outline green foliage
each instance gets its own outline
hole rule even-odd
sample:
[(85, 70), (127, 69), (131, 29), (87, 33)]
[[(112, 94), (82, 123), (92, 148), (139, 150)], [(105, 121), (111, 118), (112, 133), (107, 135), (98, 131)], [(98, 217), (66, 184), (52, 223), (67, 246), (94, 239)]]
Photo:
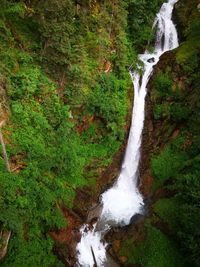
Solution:
[(199, 11), (197, 7), (198, 3), (198, 1), (194, 0), (189, 1), (187, 0), (183, 0), (179, 5), (177, 11), (176, 18), (180, 25), (180, 32), (181, 36), (184, 40), (180, 47), (177, 51), (176, 55), (177, 61), (180, 64), (191, 73), (194, 69), (194, 65), (198, 62), (199, 57), (200, 41), (200, 16)]
[[(200, 255), (199, 251), (200, 241), (199, 221), (200, 215), (199, 200), (200, 202), (200, 190), (199, 177), (200, 155), (199, 116), (200, 112), (199, 97), (199, 71), (200, 67), (199, 60), (199, 25), (199, 12), (197, 8), (198, 1), (194, 0), (184, 0), (178, 2), (176, 18), (179, 23), (180, 36), (183, 42), (174, 54), (176, 58), (173, 61), (174, 66), (164, 66), (160, 77), (155, 79), (155, 90), (153, 94), (152, 100), (154, 104), (154, 117), (161, 123), (159, 131), (163, 133), (165, 128), (174, 126), (178, 131), (179, 137), (172, 141), (175, 136), (168, 136), (165, 141), (165, 148), (157, 155), (152, 157), (152, 169), (156, 179), (155, 182), (156, 185), (159, 178), (165, 180), (171, 177), (171, 184), (167, 183), (159, 183), (164, 189), (171, 190), (171, 197), (168, 199), (160, 199), (154, 206), (154, 218), (159, 224), (166, 223), (169, 227), (172, 236), (179, 245), (187, 260), (187, 266), (200, 266)], [(167, 72), (173, 79), (173, 84), (167, 76)], [(164, 110), (165, 105), (169, 107), (168, 114)], [(169, 68), (172, 72), (170, 75)]]
[[(167, 66), (165, 71), (160, 72), (155, 76), (154, 80), (154, 84), (155, 88), (152, 94), (151, 98), (154, 103), (153, 110), (154, 120), (161, 120), (165, 119), (173, 125), (173, 124), (186, 122), (191, 114), (191, 110), (188, 107), (188, 92), (186, 91), (173, 80), (172, 81), (172, 76), (170, 73), (170, 68), (171, 67)], [(194, 63), (195, 68), (198, 66)]]
[(175, 177), (176, 175), (184, 166), (185, 161), (187, 157), (186, 156), (184, 152), (176, 151), (172, 148), (174, 147), (168, 145), (165, 148), (159, 155), (153, 157), (152, 160), (151, 165), (153, 173), (156, 179), (158, 179), (162, 181), (164, 181), (172, 177)]
[[(66, 226), (66, 220), (63, 216), (62, 211), (63, 205), (69, 209), (73, 207), (77, 187), (88, 186), (95, 192), (96, 183), (95, 179), (99, 176), (99, 172), (111, 163), (113, 154), (117, 151), (123, 139), (125, 120), (129, 104), (127, 91), (131, 83), (127, 70), (132, 53), (127, 33), (127, 5), (123, 2), (113, 3), (106, 1), (100, 3), (88, 1), (73, 1), (69, 0), (57, 1), (15, 1), (1, 0), (0, 27), (0, 62), (1, 81), (6, 90), (11, 114), (7, 125), (3, 130), (3, 134), (6, 140), (6, 147), (14, 172), (7, 173), (3, 161), (0, 157), (0, 182), (1, 192), (0, 205), (2, 212), (0, 216), (1, 228), (12, 230), (12, 236), (9, 246), (8, 256), (2, 266), (61, 266), (52, 253), (53, 243), (48, 236), (48, 232)], [(85, 116), (94, 116), (95, 120), (80, 134), (75, 130), (84, 122)], [(57, 81), (58, 85), (47, 77), (45, 70), (51, 78)]]
[(158, 91), (159, 92), (161, 96), (165, 96), (170, 94), (172, 89), (172, 82), (168, 74), (169, 73), (164, 73), (162, 72), (160, 73), (156, 76), (154, 82), (155, 80), (155, 86)]
[(128, 79), (127, 72), (127, 65), (129, 65), (130, 45), (126, 33), (127, 21), (127, 12), (123, 2), (119, 2), (115, 5), (114, 3), (105, 1), (100, 3), (94, 2), (92, 4), (88, 1), (76, 3), (77, 2), (69, 0), (57, 1), (48, 0), (41, 2), (41, 1), (33, 5), (38, 15), (39, 28), (41, 36), (43, 49), (41, 51), (41, 58), (44, 65), (58, 81), (64, 82), (63, 94), (72, 105), (79, 105), (86, 102), (87, 96), (91, 89), (91, 86), (95, 86), (98, 82), (99, 72), (106, 71), (106, 64), (110, 64), (113, 72), (114, 76)]
[(177, 199), (182, 202), (179, 207), (178, 220), (178, 224), (179, 228), (177, 234), (181, 241), (182, 246), (185, 251), (191, 258), (195, 266), (199, 266), (200, 262), (199, 248), (200, 242), (200, 232), (199, 227), (200, 219), (199, 221), (200, 215), (200, 211), (199, 204), (200, 198), (199, 191), (200, 187), (199, 176), (200, 172), (199, 165), (199, 159), (196, 165), (196, 157), (192, 162), (190, 167), (190, 171), (185, 174), (178, 178), (176, 185), (177, 192)]
[(154, 35), (153, 36), (152, 26), (155, 16), (164, 0), (157, 0), (153, 1), (141, 0), (137, 1), (133, 0), (128, 0), (128, 10), (129, 12), (128, 17), (129, 25), (128, 23), (129, 28), (129, 32), (131, 40), (134, 46), (139, 47), (139, 48), (147, 44), (147, 41), (152, 40)]
[(184, 103), (180, 103), (180, 102), (178, 103), (174, 103), (170, 108), (170, 110), (171, 120), (177, 122), (181, 122), (187, 120), (189, 116), (190, 112), (188, 109), (188, 107), (184, 106)]
[[(67, 208), (72, 208), (76, 188), (85, 184), (83, 176), (83, 170), (85, 162), (84, 155), (80, 153), (81, 141), (80, 137), (74, 130), (69, 118), (69, 106), (63, 104), (57, 94), (57, 87), (44, 73), (36, 63), (32, 54), (19, 46), (30, 47), (28, 43), (32, 34), (26, 39), (29, 25), (20, 28), (23, 18), (18, 11), (18, 4), (13, 4), (10, 10), (10, 4), (6, 5), (4, 15), (0, 20), (1, 29), (0, 40), (2, 44), (0, 51), (1, 65), (1, 72), (9, 101), (11, 116), (8, 124), (3, 130), (4, 138), (8, 140), (6, 148), (14, 170), (12, 173), (8, 173), (4, 166), (3, 158), (0, 159), (0, 182), (1, 192), (0, 205), (1, 211), (0, 220), (1, 228), (12, 230), (12, 236), (8, 256), (3, 263), (4, 266), (62, 266), (52, 252), (53, 242), (48, 236), (47, 232), (66, 226), (66, 220), (63, 215), (61, 209), (64, 204)], [(15, 15), (15, 19), (10, 17)]]
[[(10, 76), (9, 87), (10, 104), (12, 115), (12, 129), (11, 144), (8, 146), (10, 157), (15, 158), (18, 165), (18, 158), (22, 158), (23, 163), (26, 167), (20, 173), (21, 181), (23, 188), (14, 187), (13, 195), (20, 191), (16, 196), (19, 200), (24, 210), (27, 209), (26, 215), (31, 224), (40, 224), (40, 219), (44, 226), (49, 227), (55, 225), (60, 227), (60, 223), (57, 224), (56, 220), (60, 221), (60, 215), (56, 210), (51, 208), (59, 201), (63, 201), (67, 206), (71, 207), (74, 195), (73, 188), (84, 184), (84, 180), (82, 176), (84, 161), (79, 153), (80, 141), (79, 137), (72, 132), (72, 126), (68, 119), (68, 108), (61, 103), (55, 92), (55, 87), (42, 73), (36, 66), (28, 65), (25, 69), (23, 65), (15, 74)], [(11, 206), (9, 195), (5, 188), (12, 188), (7, 184), (14, 186), (13, 182), (7, 174), (2, 181), (2, 188), (4, 188), (4, 202)], [(71, 192), (67, 195), (64, 189), (69, 186)], [(13, 200), (12, 206), (18, 203)]]
[(153, 111), (154, 119), (157, 120), (165, 118), (169, 119), (173, 122), (179, 123), (187, 120), (190, 114), (190, 111), (187, 106), (183, 105), (185, 104), (179, 101), (175, 102), (175, 100), (173, 104), (169, 103), (155, 104), (154, 107)]
[[(185, 266), (184, 259), (182, 258), (180, 253), (174, 242), (168, 239), (168, 237), (159, 230), (153, 226), (147, 221), (145, 225), (146, 236), (144, 242), (135, 246), (131, 240), (126, 240), (123, 244), (121, 249), (120, 254), (124, 256), (128, 256), (128, 259), (127, 266), (129, 266), (128, 264), (139, 264), (144, 267), (152, 267), (156, 266), (161, 267), (175, 267), (179, 266), (181, 267)], [(127, 253), (128, 250), (128, 255)]]
[(154, 115), (154, 119), (157, 120), (161, 118), (162, 114), (162, 105), (158, 104), (154, 106), (153, 115)]
[(10, 1), (2, 0), (1, 3), (1, 16), (9, 17), (9, 18), (15, 15), (18, 16), (19, 16), (23, 17), (24, 15), (25, 10), (24, 7), (23, 3), (18, 3)]
[(170, 107), (169, 103), (164, 103), (162, 104), (156, 104), (154, 107), (153, 113), (154, 115), (154, 119), (159, 120), (157, 119), (169, 118), (171, 114), (171, 105)]
[(99, 82), (97, 87), (93, 91), (89, 98), (87, 103), (88, 107), (87, 109), (93, 114), (100, 117), (105, 120), (106, 126), (109, 130), (111, 130), (113, 135), (122, 140), (123, 134), (124, 118), (127, 113), (127, 107), (125, 103), (127, 95), (126, 87), (126, 83), (124, 81), (116, 79), (113, 75), (102, 75)]
[(170, 229), (170, 230), (175, 232), (177, 227), (177, 221), (178, 213), (180, 212), (179, 205), (180, 204), (177, 199), (171, 198), (164, 198), (157, 201), (154, 206), (154, 211), (158, 217), (160, 219), (169, 225)]
[(147, 236), (145, 242), (142, 246), (138, 248), (139, 254), (140, 255), (139, 262), (142, 266), (147, 267), (155, 266), (162, 267), (166, 267), (170, 266), (173, 267), (178, 266), (182, 267), (186, 264), (184, 264), (184, 259), (183, 259), (174, 242), (168, 239), (166, 235), (165, 235), (159, 230), (152, 226), (147, 224), (146, 226)]
[(2, 264), (3, 267), (9, 267), (13, 266), (18, 267), (29, 267), (27, 266), (35, 267), (54, 266), (63, 267), (64, 265), (56, 259), (58, 258), (51, 253), (53, 246), (53, 241), (48, 237), (44, 239), (37, 239), (26, 241), (14, 237), (11, 241), (10, 246), (11, 253), (9, 254), (10, 256), (6, 258), (6, 259)]
[[(8, 81), (9, 89), (10, 104), (12, 115), (11, 121), (12, 129), (7, 129), (12, 131), (11, 139), (9, 145), (7, 146), (10, 158), (14, 159), (17, 167), (22, 164), (23, 168), (19, 174), (8, 174), (5, 169), (1, 169), (0, 181), (2, 193), (1, 204), (1, 212), (0, 220), (4, 228), (11, 229), (20, 239), (24, 234), (24, 226), (28, 229), (26, 236), (36, 242), (36, 237), (39, 237), (39, 242), (43, 242), (43, 234), (54, 228), (59, 228), (65, 226), (66, 222), (59, 207), (64, 202), (65, 206), (72, 207), (73, 201), (75, 194), (74, 189), (78, 186), (84, 185), (85, 181), (82, 176), (84, 161), (79, 152), (80, 140), (78, 136), (72, 132), (72, 126), (68, 118), (68, 108), (63, 106), (55, 92), (55, 87), (35, 65), (24, 66), (21, 62), (22, 66), (19, 70), (11, 75)], [(23, 254), (19, 259), (14, 262), (15, 266), (29, 266), (29, 261), (35, 261), (35, 266), (44, 266), (43, 262), (48, 261), (49, 256), (46, 254), (39, 256), (37, 252), (34, 252), (29, 249), (29, 244), (24, 243), (24, 250), (20, 253), (26, 253), (29, 260), (23, 258)], [(28, 253), (33, 253), (33, 258), (32, 260)], [(18, 248), (14, 247), (15, 251), (10, 253), (16, 253)], [(31, 244), (30, 249), (34, 248)], [(39, 249), (35, 244), (35, 248)]]
[[(48, 232), (66, 226), (66, 221), (61, 211), (63, 205), (69, 209), (73, 207), (76, 188), (86, 185), (95, 193), (96, 179), (101, 171), (110, 163), (113, 155), (118, 149), (123, 139), (126, 114), (130, 105), (127, 92), (130, 85), (127, 68), (131, 63), (136, 64), (136, 54), (153, 36), (151, 28), (154, 16), (163, 0), (148, 1), (144, 0), (110, 1), (76, 1), (72, 0), (18, 1), (1, 0), (0, 21), (0, 80), (7, 93), (11, 114), (10, 119), (3, 132), (9, 157), (15, 170), (7, 174), (2, 157), (0, 160), (0, 207), (2, 211), (0, 215), (1, 229), (12, 229), (12, 237), (9, 246), (8, 256), (1, 266), (62, 266), (53, 253), (53, 241), (48, 237)], [(177, 179), (173, 189), (179, 192), (175, 198), (158, 202), (155, 207), (156, 214), (165, 222), (179, 230), (176, 237), (180, 240), (184, 251), (191, 256), (197, 267), (199, 263), (199, 231), (197, 225), (199, 225), (199, 186), (197, 169), (199, 165), (199, 115), (200, 107), (198, 99), (199, 93), (199, 36), (198, 14), (194, 15), (189, 16), (190, 25), (185, 33), (186, 41), (177, 52), (176, 57), (187, 80), (187, 84), (195, 89), (180, 92), (178, 85), (174, 86), (169, 70), (159, 73), (155, 80), (156, 89), (154, 114), (155, 120), (164, 119), (171, 123), (170, 128), (177, 124), (186, 124), (189, 132), (184, 141), (180, 140), (167, 145), (163, 151), (152, 158), (153, 172), (157, 180), (163, 182), (170, 178)], [(131, 239), (125, 243), (124, 255), (128, 255), (130, 264), (139, 262), (143, 266), (184, 266), (174, 242), (169, 240), (162, 232), (151, 225), (146, 224), (146, 241), (136, 249)], [(176, 203), (180, 203), (180, 210), (175, 217)], [(94, 118), (85, 126), (87, 117)], [(57, 84), (48, 78), (45, 71)], [(76, 131), (81, 128), (80, 133)]]

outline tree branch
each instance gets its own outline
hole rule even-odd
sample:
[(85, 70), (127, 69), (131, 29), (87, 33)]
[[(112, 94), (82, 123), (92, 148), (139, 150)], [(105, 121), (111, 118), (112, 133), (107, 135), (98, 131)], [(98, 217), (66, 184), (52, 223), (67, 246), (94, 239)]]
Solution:
[(98, 267), (97, 263), (94, 252), (92, 247), (91, 245), (91, 250), (94, 262), (94, 267)]
[(4, 142), (3, 137), (1, 130), (1, 128), (5, 122), (6, 121), (2, 121), (1, 123), (0, 121), (0, 141), (2, 148), (2, 152), (3, 156), (6, 166), (7, 170), (9, 171), (7, 172), (11, 172), (10, 164), (8, 158), (6, 150), (6, 147)]

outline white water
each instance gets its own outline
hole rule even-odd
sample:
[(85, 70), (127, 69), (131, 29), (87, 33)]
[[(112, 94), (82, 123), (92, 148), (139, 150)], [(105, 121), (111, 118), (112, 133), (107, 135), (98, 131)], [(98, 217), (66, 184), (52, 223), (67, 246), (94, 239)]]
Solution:
[(142, 132), (144, 124), (145, 104), (145, 99), (148, 82), (152, 74), (154, 65), (156, 65), (161, 55), (165, 52), (178, 47), (178, 39), (176, 29), (171, 19), (174, 5), (178, 0), (168, 0), (168, 2), (163, 4), (155, 19), (153, 27), (156, 28), (156, 34), (155, 51), (152, 53), (146, 52), (138, 57), (144, 63), (142, 76), (137, 72), (130, 72), (134, 87), (134, 104), (132, 118), (132, 123), (125, 155), (124, 161), (122, 165), (121, 172), (115, 184), (101, 196), (101, 201), (103, 205), (102, 212), (97, 223), (91, 231), (87, 225), (83, 225), (81, 229), (82, 236), (80, 241), (77, 246), (78, 258), (79, 266), (88, 267), (94, 267), (94, 261), (91, 250), (91, 246), (94, 252), (98, 267), (106, 265), (106, 248), (107, 244), (103, 243), (102, 239), (109, 226), (116, 225), (120, 225), (121, 226), (129, 224), (132, 217), (137, 214), (142, 214), (143, 210), (143, 199), (137, 188), (138, 176), (138, 168), (140, 157), (140, 152)]

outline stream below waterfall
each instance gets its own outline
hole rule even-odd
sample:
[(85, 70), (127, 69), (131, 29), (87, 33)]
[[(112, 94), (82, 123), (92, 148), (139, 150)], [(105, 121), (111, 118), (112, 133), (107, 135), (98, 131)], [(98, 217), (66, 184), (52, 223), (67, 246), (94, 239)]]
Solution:
[(103, 240), (104, 236), (111, 227), (116, 226), (124, 226), (129, 224), (134, 215), (144, 213), (144, 205), (143, 198), (137, 187), (138, 183), (138, 169), (140, 158), (140, 151), (142, 139), (142, 132), (144, 124), (145, 110), (145, 98), (147, 91), (147, 84), (153, 72), (153, 68), (158, 62), (161, 55), (167, 51), (171, 50), (178, 47), (178, 40), (176, 28), (172, 21), (172, 13), (174, 5), (179, 0), (168, 0), (168, 2), (163, 4), (155, 19), (153, 26), (156, 31), (156, 35), (155, 48), (153, 54), (146, 51), (137, 57), (143, 62), (143, 66), (138, 66), (138, 69), (142, 70), (142, 75), (137, 71), (130, 70), (131, 79), (132, 79), (134, 87), (134, 102), (132, 116), (132, 122), (124, 159), (119, 177), (112, 187), (103, 193), (100, 197), (100, 201), (102, 208), (101, 212), (97, 221), (92, 227), (86, 224), (82, 226), (80, 230), (81, 234), (81, 239), (77, 246), (77, 266), (92, 267), (95, 265), (95, 260), (98, 267), (106, 266), (107, 257), (106, 249), (107, 245)]

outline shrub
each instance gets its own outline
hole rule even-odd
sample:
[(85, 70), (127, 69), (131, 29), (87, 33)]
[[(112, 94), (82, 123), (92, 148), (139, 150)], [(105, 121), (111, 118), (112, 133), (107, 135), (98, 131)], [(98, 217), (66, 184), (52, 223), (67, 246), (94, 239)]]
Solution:
[(125, 240), (122, 245), (122, 248), (120, 252), (120, 255), (128, 257), (127, 267), (130, 264), (139, 264), (144, 267), (182, 267), (186, 265), (175, 243), (172, 241), (164, 234), (159, 230), (151, 225), (150, 222), (146, 222), (145, 227), (145, 233), (146, 231), (145, 240), (141, 244), (135, 245), (133, 240)]
[(161, 73), (163, 72), (159, 73), (155, 78), (154, 81), (156, 89), (159, 91), (161, 96), (165, 97), (171, 94), (172, 90), (172, 81), (168, 74), (169, 73)]
[(151, 163), (151, 167), (154, 175), (156, 179), (158, 179), (162, 181), (164, 181), (172, 177), (175, 177), (178, 172), (184, 167), (184, 162), (185, 164), (186, 157), (185, 153), (179, 152), (174, 152), (171, 147), (170, 145), (168, 146), (166, 146), (164, 150), (158, 155), (153, 157)]

